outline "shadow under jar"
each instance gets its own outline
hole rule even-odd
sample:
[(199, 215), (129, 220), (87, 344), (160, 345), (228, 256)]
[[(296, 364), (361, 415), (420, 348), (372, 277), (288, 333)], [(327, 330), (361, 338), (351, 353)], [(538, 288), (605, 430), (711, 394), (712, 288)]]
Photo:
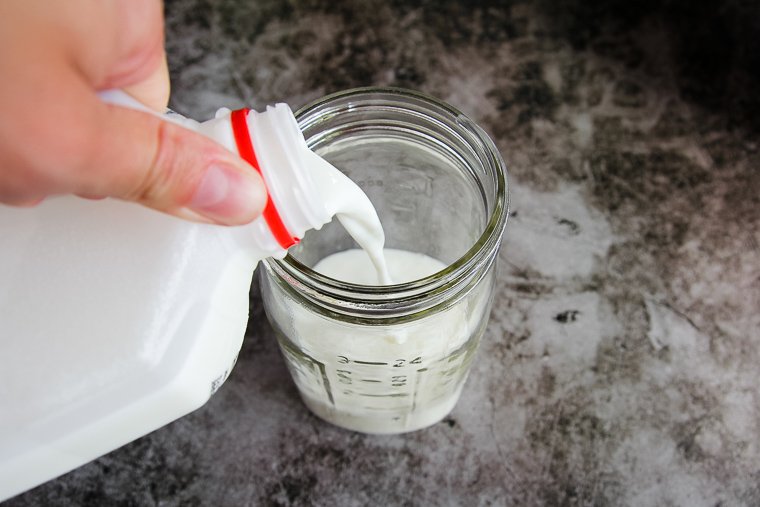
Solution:
[(357, 246), (336, 221), (307, 234), (284, 260), (267, 259), (259, 273), (266, 313), (278, 336), (278, 342), (303, 401), (316, 415), (338, 426), (366, 433), (399, 433), (420, 429), (438, 422), (452, 410), (459, 397), (490, 312), (495, 280), (495, 262), (508, 215), (507, 168), (493, 143), (481, 129), (455, 109), (430, 97), (400, 89), (356, 89), (324, 97), (295, 114), (309, 146), (362, 187), (374, 205), (385, 230), (386, 247), (425, 254), (444, 263), (446, 268), (426, 278), (390, 286), (357, 285), (325, 276), (312, 269), (322, 258)]

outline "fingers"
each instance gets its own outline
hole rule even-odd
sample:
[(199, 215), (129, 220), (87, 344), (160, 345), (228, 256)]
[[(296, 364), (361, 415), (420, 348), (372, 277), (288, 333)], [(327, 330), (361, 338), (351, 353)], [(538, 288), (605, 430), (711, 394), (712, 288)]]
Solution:
[(33, 207), (41, 203), (44, 199), (44, 197), (35, 197), (17, 196), (7, 197), (0, 194), (0, 203), (6, 204), (11, 206), (20, 207)]
[(218, 144), (196, 133), (148, 114), (106, 104), (98, 103), (92, 105), (96, 112), (98, 129), (85, 151), (88, 155), (82, 160), (83, 166), (100, 168), (94, 174), (90, 171), (82, 171), (75, 192), (88, 195), (105, 195), (136, 202), (167, 213), (193, 220), (232, 225), (250, 222), (260, 214), (266, 202), (266, 191), (262, 180), (254, 169)]
[[(183, 218), (231, 225), (250, 222), (260, 214), (266, 201), (266, 191), (259, 174), (239, 158), (207, 138), (144, 113), (91, 101), (87, 104), (92, 110), (82, 117), (93, 119), (91, 124), (98, 126), (85, 150), (84, 167), (95, 168), (96, 174), (85, 170), (76, 193), (87, 195), (110, 196), (133, 201)], [(169, 92), (169, 75), (163, 40), (161, 2), (154, 0), (142, 0), (134, 2), (113, 4), (118, 20), (119, 36), (116, 40), (120, 62), (107, 70), (102, 86), (121, 88), (142, 103), (155, 110), (163, 112), (168, 104)], [(102, 75), (103, 67), (93, 66), (91, 76)]]
[(47, 3), (0, 1), (0, 46), (5, 48), (0, 59), (0, 75), (13, 77), (0, 81), (0, 202), (27, 206), (49, 195), (71, 193), (91, 197), (109, 196), (132, 201), (184, 218), (231, 225), (249, 222), (259, 215), (266, 201), (266, 192), (259, 174), (239, 158), (211, 140), (146, 113), (104, 104), (96, 96), (96, 90), (121, 87), (150, 107), (162, 111), (167, 103), (169, 87), (163, 40), (161, 4), (158, 0), (138, 0), (127, 2), (59, 2)]

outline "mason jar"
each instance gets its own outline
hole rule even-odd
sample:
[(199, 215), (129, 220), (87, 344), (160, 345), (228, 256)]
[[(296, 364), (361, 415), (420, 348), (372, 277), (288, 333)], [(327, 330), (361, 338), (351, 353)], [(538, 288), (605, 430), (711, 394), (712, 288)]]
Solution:
[(323, 257), (355, 247), (355, 243), (335, 220), (318, 231), (310, 231), (284, 260), (265, 259), (259, 272), (264, 305), (289, 370), (305, 404), (317, 416), (336, 425), (361, 432), (383, 434), (407, 432), (427, 427), (441, 420), (453, 409), (460, 395), (488, 319), (494, 291), (496, 258), (508, 216), (508, 193), (506, 167), (498, 151), (485, 132), (453, 107), (427, 96), (401, 89), (368, 88), (345, 91), (318, 100), (295, 113), (309, 147), (356, 182), (373, 202), (385, 232), (386, 247), (424, 254), (442, 262), (445, 268), (422, 279), (386, 286), (360, 285), (331, 278), (312, 269)]

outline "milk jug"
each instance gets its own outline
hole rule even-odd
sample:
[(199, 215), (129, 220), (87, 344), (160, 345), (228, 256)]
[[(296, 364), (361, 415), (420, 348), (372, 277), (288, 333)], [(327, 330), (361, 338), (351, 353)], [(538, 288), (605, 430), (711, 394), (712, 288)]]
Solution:
[[(0, 501), (68, 471), (176, 419), (203, 405), (228, 377), (241, 346), (248, 315), (248, 294), (255, 265), (264, 257), (281, 258), (306, 230), (323, 226), (336, 211), (325, 204), (330, 186), (354, 185), (351, 181), (308, 149), (290, 108), (281, 103), (262, 112), (221, 110), (214, 119), (200, 123), (170, 112), (165, 118), (209, 136), (249, 161), (263, 174), (270, 200), (263, 215), (247, 226), (231, 227), (192, 223), (132, 204), (115, 200), (93, 201), (68, 196), (51, 198), (31, 210), (0, 206), (0, 465)], [(110, 92), (103, 99), (139, 109), (143, 107), (120, 92)]]

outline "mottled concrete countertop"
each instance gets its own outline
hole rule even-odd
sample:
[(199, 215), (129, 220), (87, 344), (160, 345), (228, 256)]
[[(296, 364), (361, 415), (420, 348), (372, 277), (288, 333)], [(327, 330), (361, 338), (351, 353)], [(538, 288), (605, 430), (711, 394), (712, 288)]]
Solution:
[(204, 408), (60, 478), (10, 500), (8, 506), (81, 505), (760, 505), (760, 188), (757, 89), (757, 9), (746, 2), (714, 2), (722, 6), (692, 8), (688, 2), (480, 1), (310, 1), (176, 0), (167, 3), (167, 42), (174, 87), (172, 108), (196, 118), (208, 118), (219, 105), (257, 107), (284, 100), (296, 108), (324, 94), (362, 85), (393, 85), (421, 90), (453, 104), (480, 124), (495, 140), (510, 169), (512, 212), (500, 258), (501, 268), (492, 317), (460, 403), (447, 419), (425, 431), (390, 437), (367, 436), (337, 429), (312, 416), (301, 403), (283, 363), (254, 285), (248, 334), (232, 377)]

